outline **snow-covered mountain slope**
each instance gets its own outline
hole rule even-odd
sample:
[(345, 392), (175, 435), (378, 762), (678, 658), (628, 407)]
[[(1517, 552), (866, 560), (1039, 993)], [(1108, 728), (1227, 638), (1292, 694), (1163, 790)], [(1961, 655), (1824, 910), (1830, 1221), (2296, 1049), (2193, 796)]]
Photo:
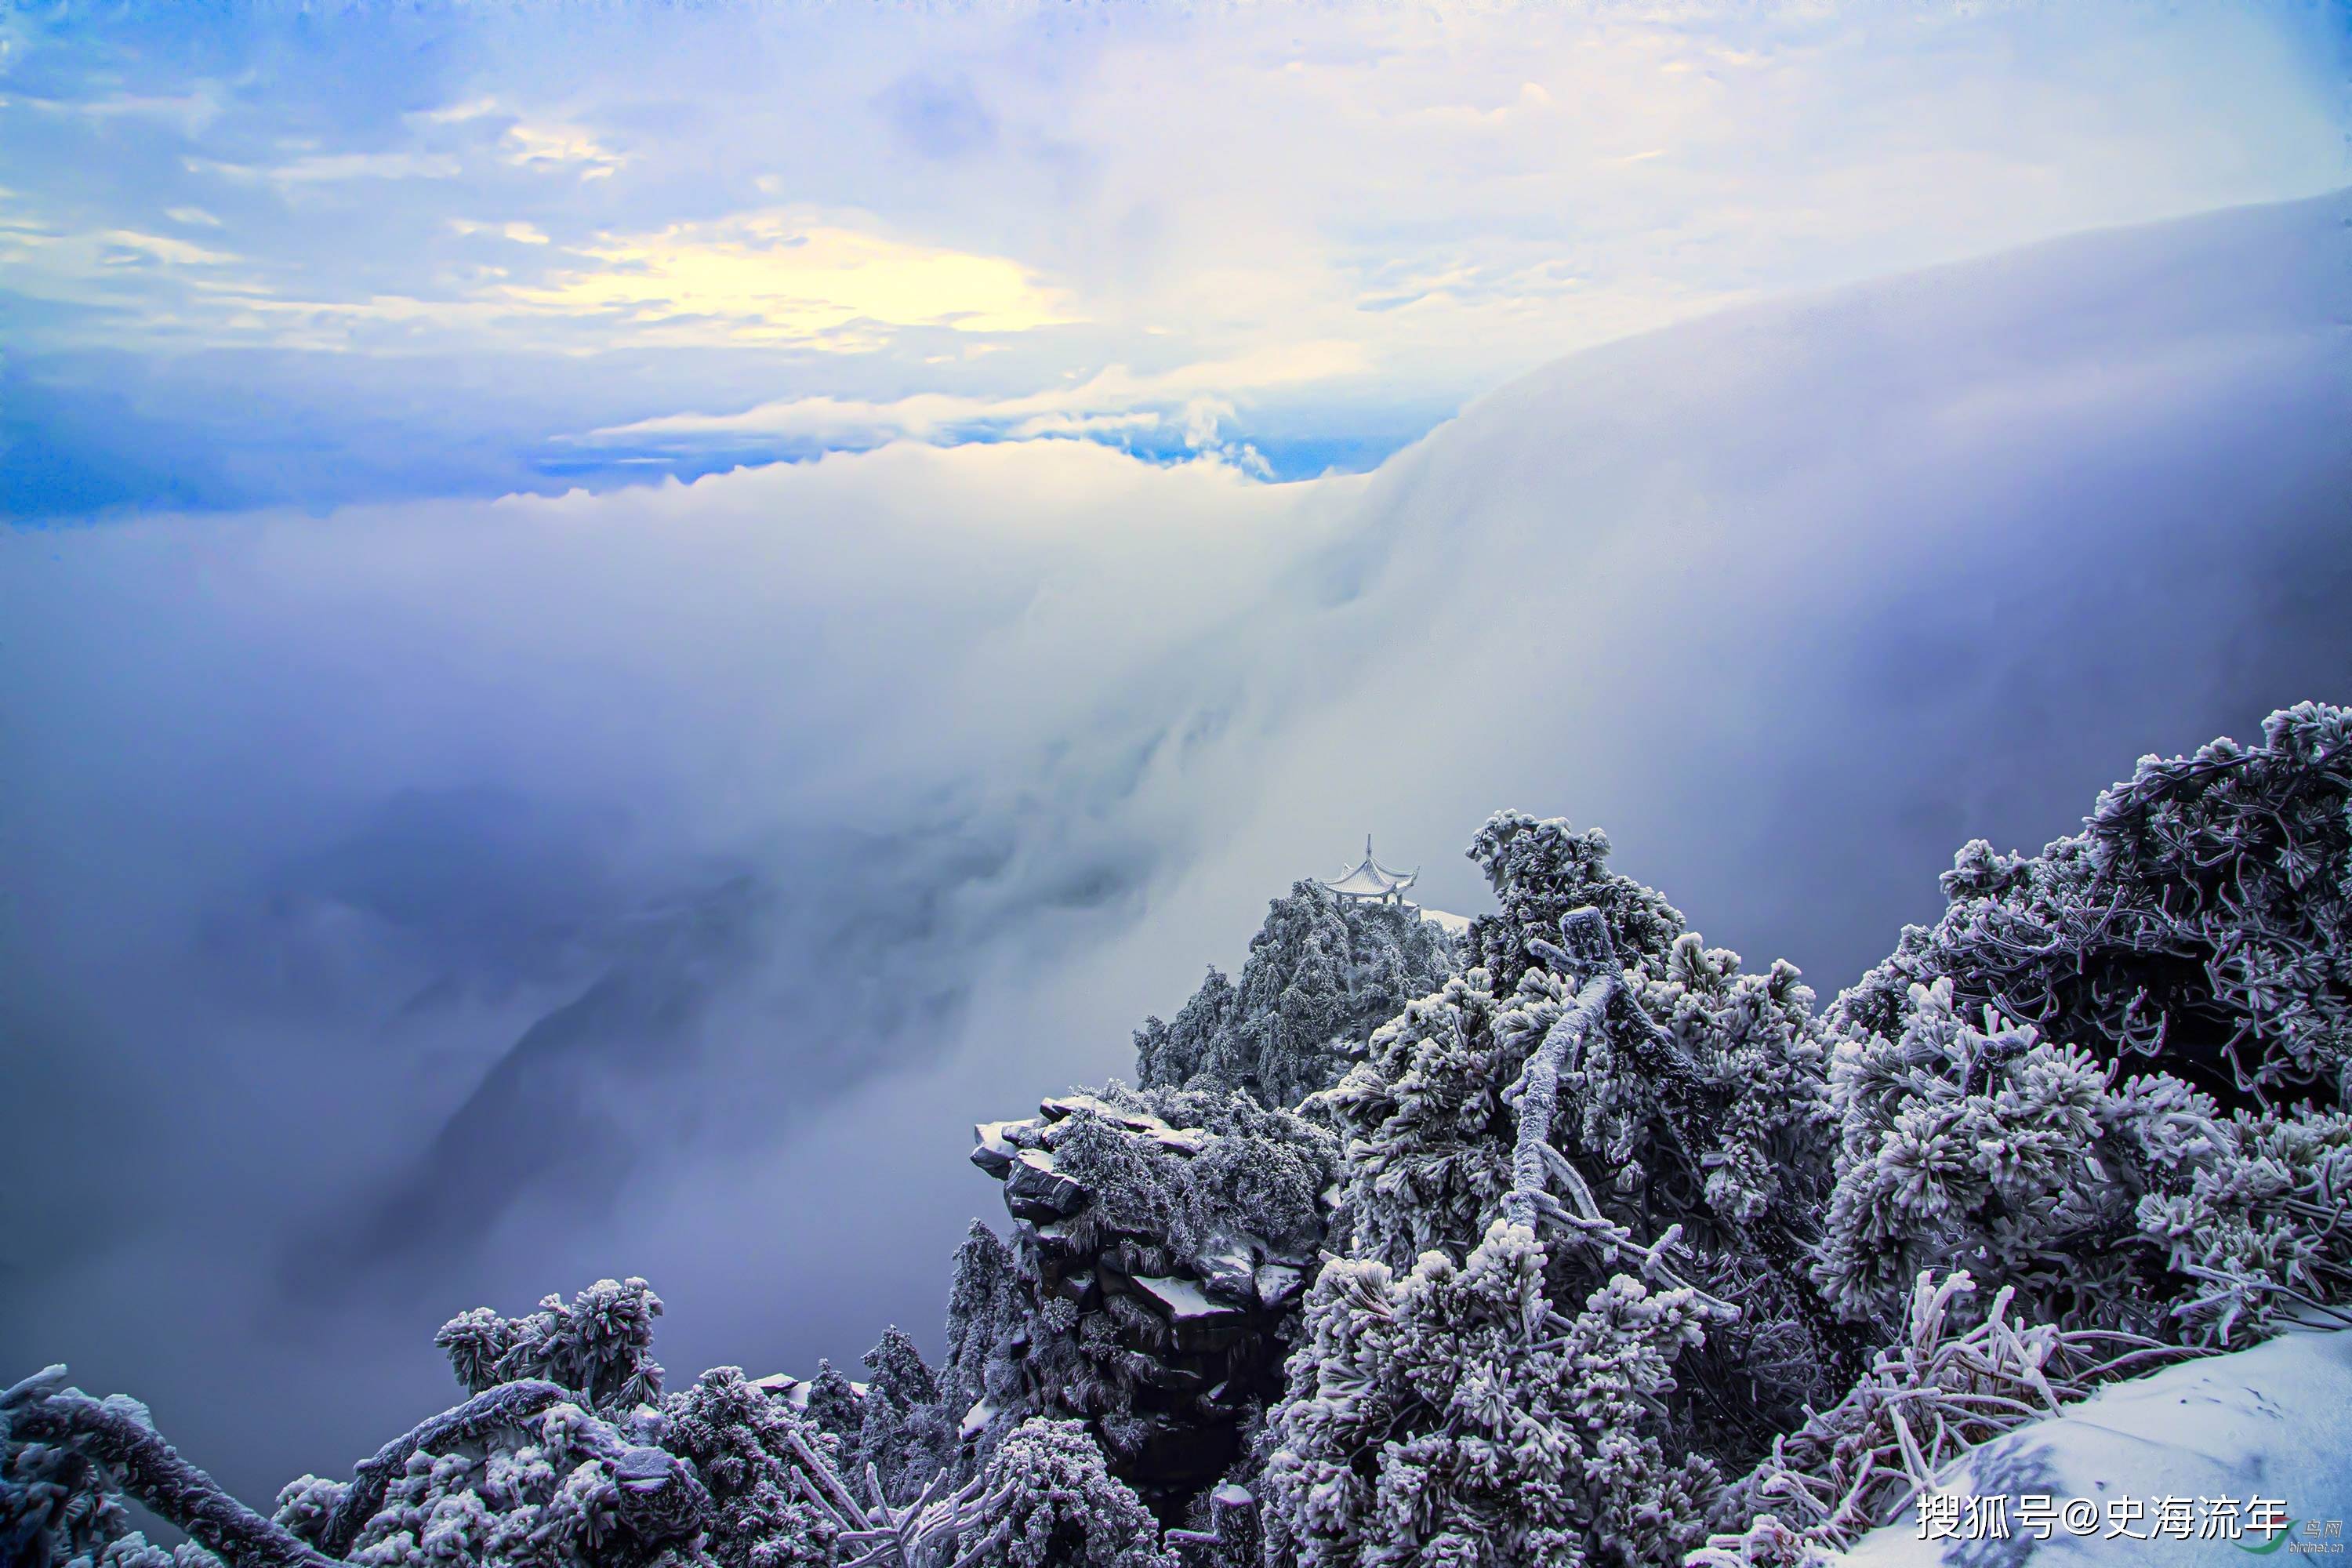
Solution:
[[(1836, 1561), (1856, 1568), (2056, 1568), (2060, 1564), (2218, 1564), (2242, 1563), (2264, 1545), (2283, 1563), (2306, 1554), (2342, 1555), (2352, 1526), (2352, 1331), (2292, 1331), (2249, 1350), (2171, 1366), (2144, 1378), (2109, 1386), (2064, 1414), (2017, 1430), (1976, 1449), (1946, 1478), (1945, 1498), (2005, 1498), (2009, 1536), (1972, 1539), (1964, 1505), (1956, 1533), (1924, 1541), (1916, 1514), (1874, 1532)], [(2245, 1530), (2257, 1500), (2273, 1500), (2292, 1526), (2281, 1533)], [(2047, 1497), (2060, 1519), (2048, 1529), (2021, 1523), (2021, 1498)], [(2078, 1534), (2064, 1521), (2066, 1503), (2078, 1498), (2095, 1503), (2094, 1527)], [(2166, 1499), (2188, 1500), (2186, 1540), (2162, 1512)], [(1936, 1530), (1948, 1529), (1948, 1511), (1928, 1503)], [(2208, 1515), (2218, 1518), (2210, 1539), (2203, 1534)]]

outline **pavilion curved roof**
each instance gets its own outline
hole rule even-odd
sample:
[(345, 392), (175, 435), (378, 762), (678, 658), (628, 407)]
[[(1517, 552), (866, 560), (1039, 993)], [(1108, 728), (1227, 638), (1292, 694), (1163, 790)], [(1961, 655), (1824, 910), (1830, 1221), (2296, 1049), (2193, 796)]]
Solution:
[(1381, 865), (1372, 855), (1370, 839), (1368, 836), (1364, 858), (1357, 865), (1342, 872), (1339, 878), (1323, 882), (1324, 887), (1337, 894), (1363, 897), (1381, 897), (1405, 890), (1417, 881), (1418, 868), (1409, 873), (1400, 872)]

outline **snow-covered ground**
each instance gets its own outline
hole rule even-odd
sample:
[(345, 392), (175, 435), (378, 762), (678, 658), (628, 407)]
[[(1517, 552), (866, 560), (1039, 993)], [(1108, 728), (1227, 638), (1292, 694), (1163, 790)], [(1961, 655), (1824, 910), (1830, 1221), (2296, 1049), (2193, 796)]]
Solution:
[[(2168, 1367), (2150, 1376), (2111, 1386), (2060, 1416), (2021, 1428), (1974, 1451), (1949, 1474), (1942, 1497), (1959, 1500), (1958, 1534), (1923, 1542), (1918, 1510), (1865, 1538), (1838, 1562), (1857, 1568), (2012, 1568), (2020, 1564), (2242, 1564), (2251, 1554), (2287, 1561), (2345, 1556), (2352, 1510), (2352, 1331), (2299, 1330), (2245, 1351)], [(2022, 1500), (2039, 1497), (2062, 1517), (2071, 1500), (2087, 1499), (2096, 1519), (2088, 1533), (2072, 1533), (2061, 1517), (2045, 1542), (2038, 1526), (2021, 1525)], [(2010, 1537), (1969, 1539), (1967, 1498), (2005, 1499)], [(2283, 1533), (2248, 1530), (2261, 1505), (2274, 1502), (2270, 1516), (2291, 1521)], [(2174, 1506), (2168, 1531), (2162, 1505), (2167, 1499), (2187, 1500)], [(2209, 1516), (2217, 1520), (2211, 1538), (2203, 1536)], [(2077, 1523), (2091, 1511), (2076, 1505)], [(2177, 1538), (2184, 1516), (2189, 1538)]]
[(1421, 919), (1438, 925), (1451, 936), (1460, 937), (1467, 934), (1472, 923), (1470, 918), (1446, 911), (1423, 907), (1419, 909)]

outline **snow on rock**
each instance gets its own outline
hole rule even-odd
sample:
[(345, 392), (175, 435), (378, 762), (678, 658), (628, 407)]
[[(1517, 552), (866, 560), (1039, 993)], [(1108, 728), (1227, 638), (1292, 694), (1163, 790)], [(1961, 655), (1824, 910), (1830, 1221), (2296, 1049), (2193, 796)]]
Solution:
[(1077, 1227), (1066, 1221), (1046, 1221), (1034, 1224), (1024, 1222), (1015, 1226), (1015, 1236), (1025, 1238), (1044, 1257), (1066, 1262), (1077, 1259), (1086, 1255), (1087, 1249), (1080, 1241)]
[(1268, 1308), (1279, 1308), (1299, 1293), (1305, 1284), (1305, 1270), (1302, 1267), (1269, 1262), (1256, 1269), (1254, 1283), (1258, 1299)]
[(1422, 920), (1438, 926), (1451, 937), (1466, 937), (1473, 924), (1470, 918), (1447, 911), (1422, 907), (1417, 910)]
[(1087, 1202), (1087, 1192), (1077, 1182), (1055, 1170), (1054, 1154), (1039, 1150), (1024, 1150), (1010, 1163), (1003, 1192), (1009, 1210), (1016, 1218), (1050, 1220), (1068, 1216)]
[[(1254, 1315), (1249, 1308), (1212, 1298), (1199, 1282), (1185, 1278), (1137, 1275), (1129, 1279), (1134, 1293), (1154, 1310), (1168, 1319), (1172, 1344), (1179, 1356), (1206, 1354), (1232, 1342), (1249, 1328)], [(1208, 1376), (1201, 1375), (1199, 1382), (1205, 1385)]]
[(1131, 1284), (1176, 1324), (1200, 1324), (1238, 1322), (1245, 1314), (1242, 1307), (1211, 1299), (1198, 1283), (1179, 1277), (1131, 1276)]
[(1146, 1134), (1156, 1145), (1170, 1152), (1187, 1156), (1198, 1155), (1207, 1148), (1212, 1140), (1210, 1134), (1199, 1129), (1160, 1129)]
[(1255, 1297), (1255, 1261), (1249, 1245), (1228, 1238), (1200, 1250), (1187, 1259), (1208, 1288), (1221, 1297), (1238, 1301), (1248, 1301)]
[(999, 1121), (977, 1123), (974, 1128), (976, 1145), (971, 1155), (972, 1163), (992, 1176), (1004, 1177), (1023, 1149), (1032, 1146), (1038, 1123), (1035, 1119)]
[[(2280, 1562), (2305, 1555), (2340, 1555), (2352, 1516), (2352, 1331), (2296, 1330), (2245, 1351), (2173, 1365), (2146, 1377), (2110, 1386), (2061, 1415), (2017, 1429), (1971, 1452), (1944, 1477), (1945, 1487), (1925, 1502), (1932, 1529), (1944, 1529), (1957, 1511), (1952, 1535), (1921, 1541), (1920, 1505), (1832, 1561), (1850, 1568), (2050, 1568), (2063, 1564), (2240, 1564), (2268, 1542)], [(2021, 1498), (2047, 1497), (2054, 1511), (2079, 1497), (2097, 1505), (2095, 1526), (2082, 1535), (2054, 1522), (2045, 1542), (2038, 1526), (2020, 1527)], [(2294, 1522), (2279, 1537), (2246, 1531), (2233, 1541), (2225, 1523), (2208, 1540), (2199, 1534), (2210, 1511), (2245, 1525), (2259, 1500), (2277, 1500), (2279, 1515)], [(2010, 1539), (1968, 1539), (1970, 1497), (2005, 1498)], [(2189, 1500), (2189, 1540), (2159, 1528), (2167, 1498)], [(2236, 1508), (2214, 1510), (2210, 1501), (2233, 1499)]]

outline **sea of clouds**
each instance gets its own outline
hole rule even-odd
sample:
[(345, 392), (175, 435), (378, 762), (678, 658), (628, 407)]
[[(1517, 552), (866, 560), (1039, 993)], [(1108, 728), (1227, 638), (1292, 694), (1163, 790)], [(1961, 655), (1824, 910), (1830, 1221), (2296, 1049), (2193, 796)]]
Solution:
[(1935, 874), (1969, 836), (2028, 849), (2069, 828), (2142, 751), (2186, 749), (2303, 697), (2352, 699), (2352, 233), (2345, 195), (2100, 236), (1709, 319), (1591, 350), (1496, 392), (1370, 474), (1270, 486), (1216, 457), (1160, 465), (1077, 440), (912, 444), (608, 492), (146, 521), (0, 541), (0, 689), (8, 693), (0, 790), (0, 1097), (11, 1108), (0, 1340), (16, 1363), (67, 1359), (85, 1387), (138, 1393), (182, 1449), (254, 1500), (301, 1469), (336, 1470), (452, 1394), (429, 1338), (446, 1315), (639, 1272), (673, 1302), (659, 1346), (677, 1379), (722, 1362), (762, 1372), (851, 1358), (894, 1320), (935, 1349), (950, 1250), (995, 1190), (963, 1164), (970, 1122), (1129, 1068), (1129, 1030), (1181, 1003), (1207, 962), (1234, 965), (1269, 897), (1354, 855), (1366, 830), (1445, 909), (1485, 907), (1461, 848), (1489, 810), (1514, 806), (1610, 828), (1622, 868), (1662, 888), (1713, 942), (1801, 963), (1826, 994), (1936, 909)]

